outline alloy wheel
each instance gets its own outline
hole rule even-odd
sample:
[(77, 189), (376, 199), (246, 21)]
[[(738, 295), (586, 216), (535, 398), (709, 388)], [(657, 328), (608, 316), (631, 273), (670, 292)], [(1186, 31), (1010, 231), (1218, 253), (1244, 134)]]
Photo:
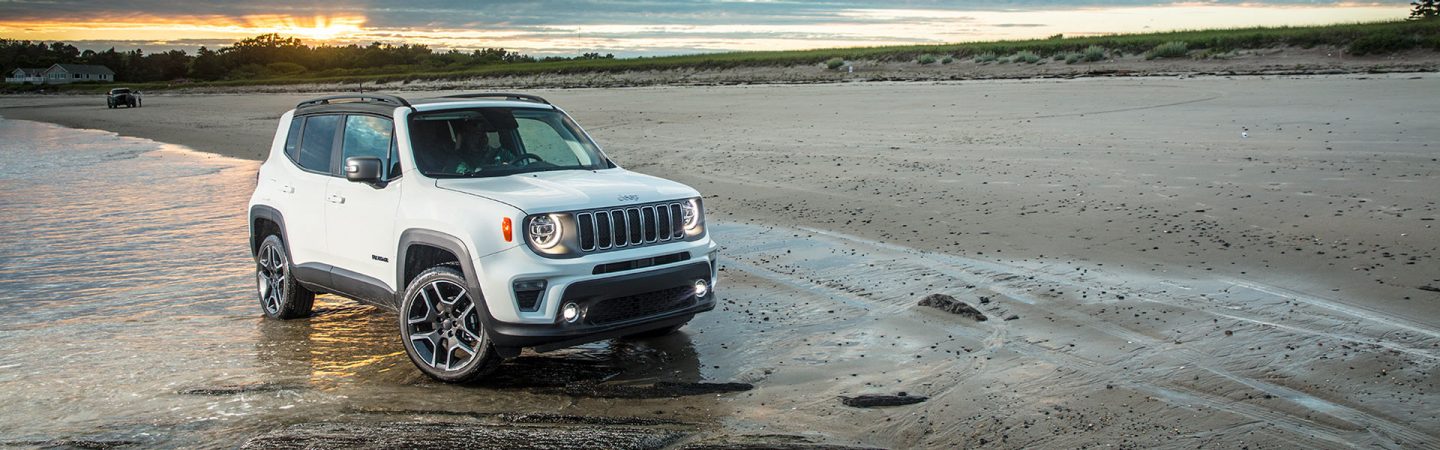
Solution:
[(405, 318), (407, 338), (422, 361), (434, 369), (447, 372), (460, 370), (470, 365), (484, 348), (485, 343), (483, 330), (475, 304), (464, 287), (448, 280), (435, 280), (425, 285), (409, 299), (409, 315)]
[(261, 249), (257, 259), (257, 285), (258, 293), (266, 312), (272, 315), (279, 315), (284, 284), (288, 269), (288, 264), (282, 251), (272, 245), (265, 245)]

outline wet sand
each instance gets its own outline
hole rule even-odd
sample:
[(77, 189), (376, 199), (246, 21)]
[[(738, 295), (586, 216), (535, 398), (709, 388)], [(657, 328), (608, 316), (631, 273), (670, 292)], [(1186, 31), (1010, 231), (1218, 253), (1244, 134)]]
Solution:
[[(518, 362), (520, 373), (550, 373), (556, 361), (606, 361), (623, 373), (620, 383), (688, 382), (751, 383), (753, 390), (664, 401), (576, 397), (564, 391), (473, 393), (495, 403), (461, 409), (639, 417), (656, 408), (693, 425), (665, 445), (740, 441), (774, 434), (805, 442), (888, 447), (979, 445), (1070, 447), (1101, 444), (1187, 446), (1425, 447), (1440, 443), (1436, 369), (1440, 362), (1440, 294), (1424, 287), (1440, 287), (1436, 206), (1440, 100), (1440, 75), (1422, 74), (1280, 78), (1120, 79), (556, 90), (539, 92), (571, 111), (619, 163), (632, 169), (690, 183), (705, 193), (726, 253), (721, 309), (687, 326), (682, 348), (660, 343), (610, 343)], [(0, 116), (104, 129), (243, 158), (258, 158), (274, 132), (276, 117), (306, 95), (151, 96), (140, 110), (110, 110), (80, 97), (0, 98)], [(374, 402), (416, 395), (390, 384), (423, 385), (393, 352), (387, 315), (331, 299), (334, 310), (304, 325), (244, 321), (270, 339), (330, 324), (374, 323), (370, 340), (345, 346), (356, 360), (326, 368), (342, 375), (348, 396), (385, 407), (347, 415), (408, 427), (396, 418), (429, 419), (425, 402)], [(915, 305), (933, 292), (953, 295), (989, 316), (984, 322)], [(839, 398), (900, 392), (929, 398), (920, 403), (871, 409), (845, 407)], [(295, 435), (313, 436), (334, 429), (300, 424)], [(307, 345), (332, 345), (330, 339), (306, 339)]]

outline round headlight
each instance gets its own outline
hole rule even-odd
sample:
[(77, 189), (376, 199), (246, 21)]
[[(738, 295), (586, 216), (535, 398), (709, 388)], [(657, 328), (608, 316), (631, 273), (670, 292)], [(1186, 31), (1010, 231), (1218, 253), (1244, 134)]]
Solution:
[(539, 215), (530, 218), (527, 228), (527, 236), (531, 243), (538, 248), (545, 249), (553, 248), (561, 241), (562, 233), (559, 222), (549, 215)]
[(697, 199), (690, 199), (682, 204), (682, 222), (686, 230), (694, 230), (700, 223), (701, 212), (699, 204)]

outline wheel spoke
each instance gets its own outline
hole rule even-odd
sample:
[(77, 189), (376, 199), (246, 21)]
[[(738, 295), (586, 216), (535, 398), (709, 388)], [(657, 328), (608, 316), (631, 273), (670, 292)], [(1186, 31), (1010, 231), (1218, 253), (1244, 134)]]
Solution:
[[(436, 318), (435, 304), (430, 297), (427, 289), (421, 289), (420, 294), (417, 299), (423, 302), (426, 310), (424, 315), (421, 319), (409, 318), (408, 319), (411, 324), (432, 321)], [(413, 314), (413, 304), (412, 306), (412, 316)]]
[(433, 290), (440, 302), (447, 304), (454, 304), (454, 298), (447, 301), (439, 287), (439, 283), (433, 283), (427, 287)]
[(419, 342), (429, 343), (428, 348), (430, 351), (430, 360), (426, 362), (432, 366), (436, 366), (437, 360), (437, 356), (440, 351), (438, 343), (438, 331), (431, 331), (426, 333), (412, 334), (410, 337), (413, 346), (419, 349)]
[(453, 339), (447, 353), (453, 354), (454, 350), (458, 349), (463, 351), (469, 356), (463, 361), (467, 362), (476, 355), (476, 351), (471, 347), (464, 344), (460, 339)]
[[(452, 367), (453, 356), (450, 351), (448, 346), (444, 346), (444, 349), (437, 345), (435, 352), (435, 357), (434, 364), (431, 365), (448, 371), (453, 370)], [(445, 356), (443, 365), (441, 363), (441, 355)]]
[[(483, 342), (478, 334), (468, 328), (468, 327), (462, 326), (459, 328), (470, 338), (477, 343)], [(471, 351), (472, 354), (474, 351), (470, 349), (466, 349)]]

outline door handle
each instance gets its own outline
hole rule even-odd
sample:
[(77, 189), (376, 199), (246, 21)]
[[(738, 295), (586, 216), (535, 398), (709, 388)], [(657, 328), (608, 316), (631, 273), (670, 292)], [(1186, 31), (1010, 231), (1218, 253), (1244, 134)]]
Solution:
[(328, 197), (328, 201), (332, 203), (339, 204), (344, 204), (345, 198), (338, 194), (330, 194)]
[(292, 186), (288, 185), (283, 185), (279, 187), (280, 192), (289, 194), (294, 192), (294, 188)]

